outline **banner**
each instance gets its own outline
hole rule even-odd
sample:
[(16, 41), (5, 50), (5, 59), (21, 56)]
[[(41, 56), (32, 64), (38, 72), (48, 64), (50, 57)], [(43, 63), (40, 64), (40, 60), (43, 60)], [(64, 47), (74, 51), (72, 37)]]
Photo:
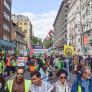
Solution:
[(75, 51), (74, 53), (74, 47), (68, 45), (64, 45), (64, 55), (66, 56), (70, 55), (74, 55)]
[(34, 47), (33, 49), (32, 45), (30, 45), (30, 55), (31, 57), (34, 53)]
[(17, 66), (25, 66), (25, 64), (27, 61), (27, 57), (18, 57), (17, 62)]
[(35, 49), (43, 49), (43, 45), (32, 45), (32, 48)]

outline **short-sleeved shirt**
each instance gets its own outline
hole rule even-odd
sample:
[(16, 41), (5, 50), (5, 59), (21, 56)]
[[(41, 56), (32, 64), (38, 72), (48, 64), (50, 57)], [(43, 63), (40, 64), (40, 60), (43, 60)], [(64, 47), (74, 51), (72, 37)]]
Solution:
[(43, 81), (42, 80), (42, 85), (40, 86), (35, 86), (33, 83), (30, 88), (30, 92), (50, 92), (51, 88), (51, 87), (50, 83)]

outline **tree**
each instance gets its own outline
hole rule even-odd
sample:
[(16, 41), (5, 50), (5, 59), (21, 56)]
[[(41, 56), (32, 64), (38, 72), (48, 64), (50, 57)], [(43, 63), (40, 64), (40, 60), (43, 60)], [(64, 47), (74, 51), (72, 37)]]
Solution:
[(38, 44), (42, 44), (42, 39), (40, 37), (38, 40)]
[(44, 47), (48, 49), (49, 48), (53, 45), (52, 38), (48, 38), (50, 39), (44, 39), (43, 43)]
[(32, 44), (42, 44), (42, 39), (34, 36), (32, 38)]

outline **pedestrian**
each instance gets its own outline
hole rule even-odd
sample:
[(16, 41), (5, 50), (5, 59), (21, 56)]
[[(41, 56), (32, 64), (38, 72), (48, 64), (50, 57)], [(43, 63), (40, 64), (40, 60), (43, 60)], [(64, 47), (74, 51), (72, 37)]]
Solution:
[(59, 70), (57, 74), (57, 78), (58, 78), (57, 82), (53, 84), (53, 90), (50, 92), (71, 92), (71, 85), (67, 80), (67, 78), (68, 74), (66, 70), (62, 69), (63, 70)]
[(91, 67), (91, 73), (92, 71), (92, 58), (89, 54), (87, 58), (86, 57), (86, 62), (87, 62), (89, 67)]
[(11, 68), (11, 62), (10, 55), (7, 55), (7, 59), (5, 64), (6, 66), (7, 77), (8, 76), (10, 76)]
[(50, 63), (53, 68), (53, 64), (54, 58), (51, 54), (50, 59)]
[(5, 65), (1, 56), (0, 57), (0, 74), (2, 75), (4, 73)]
[(5, 89), (5, 81), (4, 77), (0, 74), (0, 92), (6, 92)]
[(6, 92), (29, 92), (29, 86), (31, 85), (31, 81), (29, 80), (25, 80), (24, 77), (24, 69), (20, 67), (19, 67), (16, 72), (16, 76), (15, 79), (11, 80), (9, 80), (6, 84)]
[(48, 82), (44, 81), (41, 79), (41, 75), (39, 71), (36, 71), (32, 73), (31, 76), (32, 84), (30, 88), (30, 92), (50, 92), (51, 88), (51, 86)]
[(11, 70), (14, 74), (16, 72), (16, 68), (17, 64), (15, 57), (12, 57), (11, 60)]
[(49, 74), (48, 73), (46, 64), (45, 63), (42, 67), (42, 69), (41, 67), (39, 71), (41, 75), (41, 79), (45, 81), (48, 81), (48, 76)]
[[(68, 74), (68, 76), (70, 72), (69, 69), (69, 65), (70, 61), (68, 57), (67, 58), (66, 57), (64, 61), (66, 64), (66, 69)], [(69, 76), (68, 77), (69, 80)]]
[(88, 67), (83, 67), (81, 70), (81, 76), (76, 78), (72, 86), (71, 92), (92, 92), (92, 82), (91, 69)]
[(89, 63), (91, 68), (91, 73), (92, 71), (92, 56), (91, 59)]
[(34, 61), (32, 61), (29, 65), (29, 72), (31, 72), (31, 73), (35, 71), (36, 70), (36, 66)]
[(81, 69), (86, 66), (85, 60), (83, 59), (81, 59), (79, 64), (76, 65), (74, 69), (74, 73), (75, 73), (77, 77), (81, 75)]

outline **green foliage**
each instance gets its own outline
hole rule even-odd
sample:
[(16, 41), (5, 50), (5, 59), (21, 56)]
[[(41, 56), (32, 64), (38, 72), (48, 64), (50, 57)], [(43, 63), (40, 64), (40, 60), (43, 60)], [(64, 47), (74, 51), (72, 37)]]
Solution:
[(33, 36), (32, 39), (32, 44), (42, 44), (42, 39), (41, 39), (37, 37)]
[(44, 47), (48, 49), (49, 48), (53, 45), (53, 43), (52, 39), (45, 39), (43, 42)]

